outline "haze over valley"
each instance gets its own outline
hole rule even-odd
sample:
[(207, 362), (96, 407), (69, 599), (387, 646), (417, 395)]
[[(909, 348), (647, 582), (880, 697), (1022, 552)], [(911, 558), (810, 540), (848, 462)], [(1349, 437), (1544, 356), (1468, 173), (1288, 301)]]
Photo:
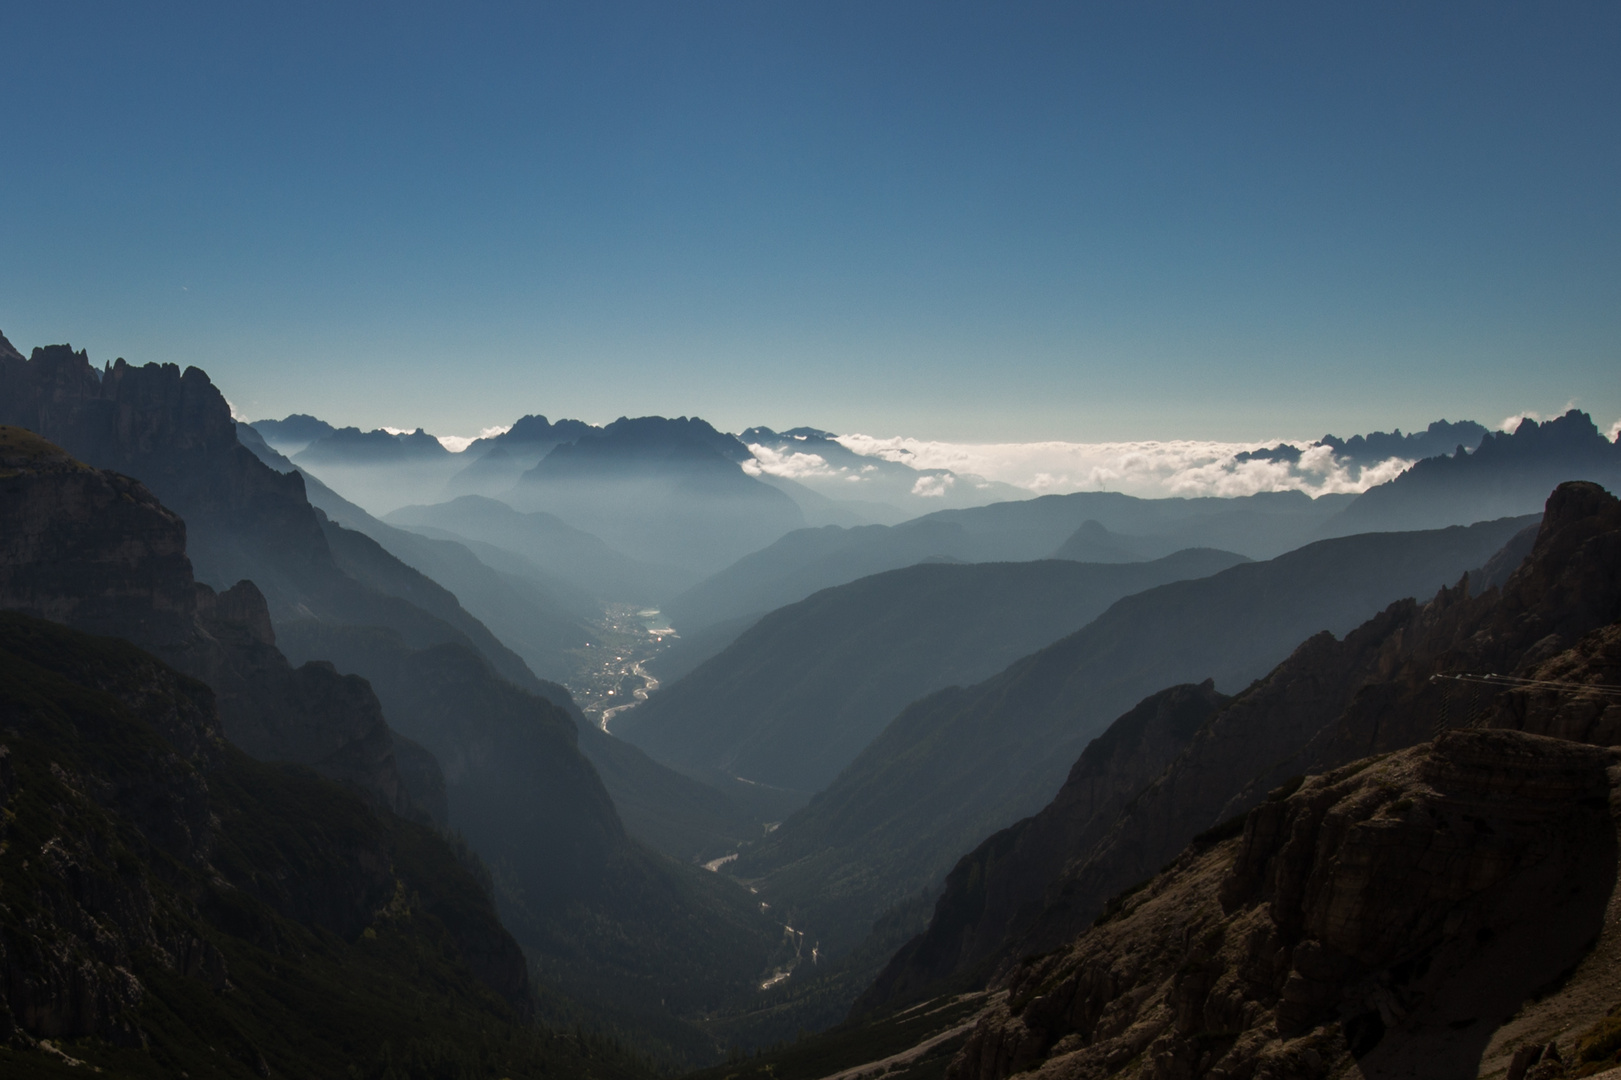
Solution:
[(0, 119), (12, 165), (0, 176), (0, 1076), (364, 1080), (1340, 1080), (1621, 1078), (1621, 202), (1621, 19), (1613, 9), (1512, 7), (649, 4), (35, 7), (0, 12), (11, 68)]

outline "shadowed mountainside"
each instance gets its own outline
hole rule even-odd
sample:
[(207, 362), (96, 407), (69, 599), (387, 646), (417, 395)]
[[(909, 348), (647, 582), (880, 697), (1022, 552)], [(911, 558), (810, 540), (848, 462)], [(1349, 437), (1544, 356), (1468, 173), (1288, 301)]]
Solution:
[[(580, 751), (575, 719), (563, 708), (496, 677), (480, 656), (456, 644), (411, 650), (389, 631), (305, 622), (286, 624), (280, 637), (292, 657), (326, 656), (342, 671), (363, 673), (376, 690), (393, 725), (431, 751), (443, 766), (450, 823), (492, 868), (502, 919), (528, 953), (540, 982), (555, 987), (621, 1025), (653, 1032), (671, 1056), (702, 1062), (712, 1049), (683, 1019), (749, 994), (778, 949), (782, 927), (765, 916), (751, 896), (730, 880), (649, 852), (629, 838), (603, 782)], [(633, 811), (653, 802), (665, 819), (651, 824), (654, 835), (692, 844), (705, 826), (732, 835), (707, 841), (712, 848), (756, 830), (717, 795), (700, 800), (682, 786), (673, 793), (656, 790), (634, 793)]]
[[(981, 1019), (946, 1073), (955, 1080), (994, 1080), (1040, 1066), (1043, 1077), (1127, 1076), (1126, 1063), (1152, 1048), (1153, 1060), (1186, 1076), (1415, 1077), (1526, 1076), (1526, 1056), (1492, 1043), (1523, 1006), (1598, 988), (1603, 972), (1581, 969), (1593, 952), (1613, 964), (1616, 934), (1607, 910), (1616, 881), (1621, 755), (1612, 749), (1506, 731), (1453, 731), (1421, 746), (1307, 779), (1251, 812), (1228, 835), (1198, 840), (1089, 931), (1045, 957), (1021, 962), (1007, 978), (1008, 997)], [(1543, 1042), (1605, 1020), (1591, 1000), (1514, 1049), (1541, 1051)], [(1603, 1049), (1588, 1060), (1572, 1039), (1566, 1046), (1572, 1067), (1609, 1056)], [(1562, 1063), (1535, 1076), (1572, 1076)]]
[(1269, 493), (1241, 498), (1143, 499), (1116, 493), (1085, 492), (937, 512), (894, 526), (828, 527), (795, 531), (706, 579), (664, 606), (673, 626), (681, 633), (760, 614), (800, 600), (819, 590), (938, 556), (964, 562), (1011, 562), (1049, 558), (1090, 521), (1114, 534), (1133, 560), (1160, 557), (1188, 548), (1214, 548), (1264, 560), (1311, 540), (1326, 520), (1349, 503), (1352, 496), (1324, 496), (1314, 500), (1300, 492)]
[(614, 732), (674, 766), (700, 774), (715, 772), (810, 795), (830, 783), (906, 704), (947, 685), (985, 679), (1014, 660), (1081, 627), (1121, 597), (1174, 580), (1207, 576), (1245, 560), (1225, 552), (1188, 551), (1155, 562), (1105, 566), (1061, 561), (972, 564), (923, 564), (876, 575), (824, 591), (765, 616), (715, 658), (614, 721)]
[(441, 504), (403, 506), (386, 516), (389, 524), (426, 535), (483, 542), (522, 557), (548, 575), (606, 602), (655, 603), (692, 581), (692, 575), (669, 566), (638, 561), (620, 553), (595, 536), (575, 528), (553, 514), (542, 511), (523, 513), (495, 499), (469, 494)]
[[(154, 651), (217, 691), (226, 734), (234, 744), (260, 759), (297, 762), (353, 786), (381, 804), (407, 814), (413, 807), (395, 760), (399, 748), (370, 689), (360, 679), (340, 677), (330, 666), (316, 663), (293, 668), (278, 649), (263, 598), (252, 583), (244, 580), (222, 594), (195, 582), (186, 553), (186, 525), (135, 480), (84, 465), (30, 431), (0, 425), (0, 606), (70, 625), (83, 631), (126, 638)], [(430, 811), (436, 803), (437, 767), (418, 767), (421, 809)]]
[(791, 912), (798, 925), (814, 927), (832, 953), (849, 947), (881, 910), (939, 882), (961, 853), (1049, 801), (1085, 745), (1134, 702), (1167, 685), (1214, 677), (1216, 687), (1240, 688), (1278, 663), (1301, 640), (1323, 629), (1344, 633), (1400, 596), (1424, 595), (1490, 558), (1526, 522), (1511, 520), (1423, 533), (1370, 534), (1316, 543), (1269, 561), (1239, 565), (1207, 578), (1164, 585), (1121, 600), (1086, 627), (973, 687), (940, 691), (906, 708), (826, 790), (729, 869), (756, 882), (762, 897)]
[(346, 790), (293, 767), (260, 764), (224, 743), (209, 690), (122, 641), (93, 637), (23, 615), (0, 613), (0, 809), (0, 1028), (7, 1077), (69, 1077), (88, 1070), (133, 1077), (301, 1075), (337, 1080), (358, 1074), (424, 1077), (471, 1069), (484, 1074), (634, 1076), (641, 1071), (622, 1056), (532, 1027), (524, 1018), (533, 1005), (522, 954), (497, 920), (476, 863), (466, 863), (429, 829), (371, 809)]
[(306, 499), (302, 475), (277, 473), (239, 442), (227, 402), (200, 369), (153, 364), (137, 368), (118, 360), (99, 371), (90, 366), (87, 355), (64, 345), (35, 349), (30, 359), (0, 356), (0, 422), (31, 429), (85, 463), (136, 478), (186, 522), (186, 548), (198, 580), (222, 591), (244, 578), (253, 581), (267, 601), (272, 619), (313, 617), (340, 624), (389, 627), (417, 648), (445, 642), (465, 643), (483, 654), (504, 676), (524, 686), (535, 677), (445, 590), (357, 534), (348, 534), (340, 558), (328, 541), (334, 534)]
[[(1490, 685), (1435, 678), (1467, 672), (1506, 672), (1548, 681), (1577, 667), (1596, 675), (1592, 661), (1621, 615), (1621, 504), (1592, 484), (1566, 484), (1551, 496), (1532, 550), (1511, 574), (1472, 597), (1465, 586), (1443, 589), (1427, 604), (1399, 601), (1340, 640), (1321, 634), (1306, 641), (1268, 676), (1231, 701), (1213, 704), (1199, 725), (1180, 729), (1180, 741), (1156, 736), (1136, 720), (1145, 705), (1119, 720), (1083, 754), (1057, 798), (1042, 811), (989, 839), (954, 868), (929, 930), (900, 952), (857, 1008), (872, 1009), (927, 996), (944, 986), (976, 986), (1018, 956), (1050, 949), (1084, 932), (1110, 897), (1154, 872), (1195, 835), (1258, 805), (1279, 785), (1297, 784), (1301, 773), (1326, 773), (1363, 757), (1421, 744), (1440, 726), (1485, 722), (1494, 702)], [(1621, 719), (1554, 720), (1526, 707), (1528, 690), (1498, 695), (1496, 725), (1603, 743), (1621, 736)], [(1128, 803), (1095, 805), (1087, 795), (1101, 780), (1127, 795)], [(1129, 748), (1124, 768), (1096, 752), (1100, 746)], [(1588, 699), (1605, 714), (1606, 698)], [(1561, 695), (1544, 690), (1541, 705)]]

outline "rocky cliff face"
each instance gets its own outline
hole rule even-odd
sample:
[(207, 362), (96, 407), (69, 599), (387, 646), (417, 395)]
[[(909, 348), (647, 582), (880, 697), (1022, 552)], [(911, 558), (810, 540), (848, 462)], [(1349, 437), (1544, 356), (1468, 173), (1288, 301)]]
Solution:
[(47, 1076), (78, 1063), (114, 1075), (320, 1076), (457, 1074), (467, 1067), (495, 1075), (578, 1070), (578, 1058), (525, 1031), (518, 1019), (529, 1003), (525, 963), (474, 876), (431, 830), (370, 809), (352, 793), (300, 770), (256, 763), (225, 742), (210, 690), (123, 641), (84, 635), (52, 622), (0, 612), (0, 1043), (6, 1076)]
[[(302, 475), (277, 473), (240, 444), (227, 402), (201, 369), (152, 364), (136, 367), (119, 360), (97, 371), (84, 353), (63, 345), (35, 349), (27, 361), (15, 353), (0, 357), (0, 424), (23, 426), (61, 447), (81, 461), (137, 479), (187, 523), (187, 550), (197, 579), (221, 591), (244, 579), (254, 581), (277, 621), (311, 616), (342, 624), (387, 626), (419, 646), (457, 641), (481, 652), (507, 679), (534, 689), (535, 676), (448, 592), (356, 534), (328, 527), (307, 500)], [(335, 534), (348, 543), (344, 558), (328, 544)]]
[(0, 358), (0, 422), (31, 429), (87, 463), (137, 478), (190, 525), (190, 551), (199, 579), (221, 587), (249, 577), (278, 602), (302, 574), (319, 569), (327, 559), (317, 519), (304, 497), (302, 479), (270, 471), (238, 443), (228, 404), (200, 369), (166, 365), (131, 366), (120, 360), (97, 372), (84, 352), (63, 345), (36, 349), (30, 360)]
[(1600, 937), (1618, 932), (1606, 923), (1615, 878), (1621, 799), (1621, 756), (1614, 750), (1504, 731), (1448, 732), (1434, 742), (1307, 780), (1250, 812), (1239, 835), (1197, 842), (1143, 888), (1119, 898), (1097, 927), (1052, 955), (1019, 964), (1008, 980), (1009, 999), (979, 1026), (947, 1075), (988, 1080), (1030, 1070), (1049, 1077), (1329, 1077), (1355, 1067), (1362, 1076), (1474, 1077), (1489, 1054), (1510, 1065), (1494, 1036), (1534, 993), (1559, 987)]
[[(871, 1009), (933, 991), (943, 979), (974, 984), (1008, 969), (1018, 956), (1060, 948), (1086, 931), (1111, 897), (1152, 875), (1196, 835), (1259, 805), (1271, 790), (1306, 773), (1327, 772), (1367, 756), (1411, 747), (1450, 727), (1503, 726), (1543, 734), (1582, 734), (1601, 742), (1613, 736), (1614, 714), (1601, 691), (1573, 699), (1566, 689), (1513, 689), (1436, 677), (1498, 672), (1522, 678), (1548, 679), (1538, 672), (1586, 671), (1584, 678), (1602, 680), (1612, 628), (1621, 611), (1621, 503), (1594, 484), (1570, 483), (1554, 491), (1528, 557), (1499, 587), (1471, 596), (1467, 582), (1442, 590), (1427, 604), (1401, 600), (1338, 641), (1325, 633), (1309, 639), (1271, 673), (1208, 717), (1158, 773), (1133, 792), (1125, 809), (1106, 808), (1102, 817), (1075, 821), (1044, 844), (1021, 843), (1003, 833), (981, 850), (1012, 844), (1001, 884), (980, 887), (1015, 892), (1019, 901), (975, 913), (970, 926), (954, 928), (939, 912), (964, 910), (962, 893), (949, 885), (929, 932), (899, 955), (863, 1003)], [(975, 970), (963, 963), (945, 964), (936, 941), (1000, 939)], [(1115, 738), (1141, 739), (1129, 714), (1112, 729)], [(1009, 920), (997, 914), (1019, 904), (1034, 917)], [(1041, 816), (1059, 821), (1063, 793)], [(1140, 773), (1127, 768), (1120, 778), (1130, 784)], [(1056, 865), (1059, 871), (1044, 878), (1036, 868)], [(973, 856), (953, 873), (960, 880)]]
[(113, 472), (90, 468), (34, 434), (19, 428), (0, 427), (0, 607), (25, 612), (93, 633), (123, 637), (157, 653), (217, 691), (226, 737), (258, 759), (296, 762), (355, 786), (391, 809), (410, 813), (411, 801), (395, 767), (393, 739), (374, 695), (362, 679), (339, 676), (329, 664), (307, 664), (295, 670), (276, 648), (266, 603), (253, 583), (244, 581), (221, 593), (194, 582), (186, 552), (187, 526), (138, 482)]

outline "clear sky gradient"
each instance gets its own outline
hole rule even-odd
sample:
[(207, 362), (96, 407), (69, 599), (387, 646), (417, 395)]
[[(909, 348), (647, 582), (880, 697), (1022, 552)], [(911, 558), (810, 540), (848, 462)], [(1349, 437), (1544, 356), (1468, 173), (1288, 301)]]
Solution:
[(307, 411), (337, 422), (470, 434), (530, 411), (602, 422), (621, 414), (699, 414), (732, 431), (756, 423), (953, 440), (1299, 437), (1583, 406), (1607, 427), (1621, 407), (1621, 4), (1309, 4), (751, 3), (437, 5), (0, 3), (0, 328), (21, 348), (65, 340), (108, 358), (201, 365), (249, 417)]

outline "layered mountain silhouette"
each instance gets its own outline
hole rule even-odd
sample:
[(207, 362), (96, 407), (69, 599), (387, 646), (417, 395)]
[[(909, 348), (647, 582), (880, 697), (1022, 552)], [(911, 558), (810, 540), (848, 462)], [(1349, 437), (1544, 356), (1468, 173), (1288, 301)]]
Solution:
[(52, 1077), (97, 1071), (113, 1076), (298, 1076), (505, 1074), (636, 1075), (638, 1066), (606, 1043), (555, 1036), (528, 1021), (535, 1004), (523, 956), (496, 918), (483, 868), (424, 826), (375, 812), (353, 793), (296, 768), (261, 764), (226, 743), (210, 689), (122, 641), (82, 633), (9, 611), (0, 615), (0, 869), (0, 902), (7, 914), (0, 959), (0, 1033), (7, 1077)]
[[(305, 477), (308, 500), (325, 515), (329, 533), (332, 526), (363, 534), (410, 568), (450, 590), (467, 611), (513, 648), (531, 671), (556, 682), (570, 669), (567, 651), (583, 646), (590, 636), (585, 622), (596, 614), (591, 598), (529, 566), (519, 565), (517, 574), (496, 569), (463, 543), (443, 537), (423, 536), (384, 524), (310, 475)], [(269, 447), (251, 425), (239, 425), (239, 440), (267, 464), (281, 472), (293, 471), (293, 463)], [(337, 550), (347, 546), (341, 537), (330, 541)]]
[(1611, 488), (1621, 485), (1621, 445), (1603, 436), (1586, 413), (1573, 409), (1561, 417), (1543, 422), (1524, 420), (1513, 433), (1489, 432), (1472, 452), (1460, 445), (1454, 453), (1421, 460), (1392, 481), (1371, 488), (1324, 526), (1324, 535), (1342, 535), (1363, 531), (1430, 528), (1534, 511), (1556, 484), (1568, 480), (1589, 480)]
[[(35, 349), (30, 359), (0, 356), (0, 422), (29, 428), (89, 465), (135, 477), (186, 522), (186, 550), (197, 579), (220, 592), (247, 578), (264, 594), (273, 622), (295, 617), (391, 628), (416, 647), (446, 642), (469, 644), (518, 685), (536, 685), (533, 674), (447, 591), (401, 562), (362, 535), (333, 530), (306, 498), (303, 476), (272, 470), (239, 442), (228, 404), (201, 369), (152, 364), (137, 368), (118, 361), (97, 372), (84, 354), (64, 345)], [(328, 540), (334, 536), (342, 540), (336, 552)]]
[[(1086, 492), (932, 513), (896, 526), (828, 527), (795, 531), (703, 581), (665, 605), (664, 610), (680, 634), (697, 634), (712, 626), (730, 625), (741, 631), (758, 616), (826, 588), (937, 556), (965, 562), (1024, 561), (1054, 557), (1059, 550), (1089, 561), (1135, 561), (1162, 557), (1180, 550), (1203, 547), (1236, 552), (1251, 558), (1270, 558), (1310, 540), (1334, 514), (1347, 506), (1355, 496), (1324, 496), (1314, 499), (1299, 492), (1267, 493), (1243, 498), (1143, 499), (1116, 493)], [(1108, 533), (1108, 558), (1094, 558), (1098, 528)], [(711, 634), (717, 652), (731, 637)]]
[[(1307, 448), (1328, 447), (1337, 461), (1353, 466), (1353, 470), (1393, 459), (1414, 461), (1453, 453), (1459, 446), (1472, 451), (1489, 432), (1485, 426), (1472, 421), (1454, 422), (1442, 420), (1430, 423), (1425, 431), (1403, 434), (1399, 428), (1389, 432), (1373, 432), (1344, 439), (1328, 434)], [(1302, 447), (1283, 443), (1274, 447), (1242, 452), (1234, 456), (1238, 463), (1257, 460), (1278, 462), (1299, 463), (1303, 454)]]
[(1485, 426), (1473, 421), (1450, 422), (1443, 419), (1430, 423), (1424, 431), (1403, 434), (1399, 428), (1389, 432), (1373, 432), (1344, 439), (1327, 434), (1315, 444), (1332, 448), (1335, 457), (1359, 464), (1373, 464), (1393, 458), (1415, 461), (1452, 453), (1459, 445), (1472, 452), (1490, 432)]
[(419, 497), (422, 491), (440, 491), (451, 476), (465, 465), (460, 455), (454, 455), (435, 438), (419, 428), (409, 433), (397, 434), (384, 430), (363, 431), (354, 427), (344, 427), (314, 441), (292, 455), (293, 463), (308, 474), (319, 477), (329, 486), (344, 493), (344, 497), (366, 508), (369, 513), (382, 514)]
[(253, 422), (253, 427), (271, 447), (281, 454), (288, 455), (295, 454), (311, 444), (332, 434), (337, 430), (330, 424), (308, 414), (292, 414), (281, 420), (264, 419)]
[(459, 539), (489, 545), (521, 558), (551, 581), (564, 582), (598, 600), (610, 602), (656, 603), (692, 581), (693, 575), (672, 566), (643, 562), (626, 556), (597, 537), (572, 526), (554, 514), (543, 511), (523, 513), (496, 499), (468, 494), (440, 504), (404, 506), (387, 515), (388, 523), (432, 537)]
[(450, 496), (471, 495), (495, 496), (510, 489), (526, 471), (534, 467), (542, 457), (558, 444), (576, 440), (601, 429), (579, 420), (563, 419), (552, 424), (545, 416), (531, 414), (520, 418), (505, 433), (473, 441), (462, 453), (465, 463), (446, 483), (446, 494)]
[[(1312, 1049), (1311, 1075), (1325, 1075), (1356, 1058), (1364, 1075), (1517, 1075), (1593, 1074), (1616, 1062), (1604, 1015), (1621, 940), (1604, 913), (1616, 885), (1615, 742), (1621, 735), (1614, 671), (1621, 656), (1621, 503), (1594, 484), (1566, 483), (1554, 492), (1525, 562), (1473, 594), (1468, 582), (1387, 609), (1341, 641), (1312, 639), (1251, 690), (1230, 701), (1182, 687), (1143, 702), (1083, 755), (1057, 799), (1039, 814), (991, 838), (954, 869), (928, 931), (900, 952), (860, 1007), (892, 1006), (948, 984), (1006, 986), (1007, 1004), (992, 1006), (953, 1065), (950, 1075), (996, 1077), (1041, 1065), (1105, 1077), (1151, 1040), (1162, 1054), (1244, 1067)], [(1179, 964), (1184, 976), (1163, 983), (1183, 1005), (1186, 1023), (1152, 1019), (1165, 999), (1148, 988)], [(1273, 960), (1230, 980), (1260, 933), (1274, 943)], [(1098, 974), (1125, 952), (1136, 957), (1130, 974), (1099, 986)], [(1327, 1039), (1305, 1040), (1333, 1017)]]
[(350, 785), (382, 805), (407, 815), (435, 807), (443, 783), (431, 761), (410, 774), (421, 779), (415, 806), (396, 762), (398, 753), (423, 754), (395, 739), (370, 688), (361, 679), (340, 677), (329, 664), (307, 664), (295, 669), (277, 648), (264, 598), (249, 580), (221, 593), (195, 582), (186, 553), (186, 525), (136, 481), (116, 473), (90, 468), (26, 429), (0, 426), (0, 606), (94, 633), (122, 637), (155, 652), (216, 690), (225, 735), (237, 746), (262, 760), (297, 762)]
[[(595, 599), (571, 589), (567, 600), (557, 595), (566, 587), (522, 558), (471, 540), (477, 552), (456, 541), (410, 532), (383, 524), (312, 477), (305, 477), (312, 503), (337, 522), (365, 534), (409, 565), (448, 585), (506, 641), (512, 642), (532, 669), (552, 677), (527, 685), (530, 690), (567, 713), (577, 726), (580, 750), (598, 772), (631, 836), (683, 861), (716, 857), (757, 832), (753, 819), (718, 792), (652, 761), (641, 751), (602, 732), (582, 715), (568, 692), (558, 681), (569, 667), (565, 653), (584, 644), (589, 634), (584, 622)], [(366, 676), (375, 686), (394, 688), (401, 655), (415, 652), (395, 635), (369, 630), (352, 636), (368, 648), (347, 648), (348, 637), (338, 633), (314, 634), (308, 623), (296, 622), (283, 630), (293, 642), (323, 641), (342, 650), (346, 670)], [(565, 544), (579, 545), (588, 556), (602, 556), (611, 568), (636, 566), (593, 538), (544, 515), (522, 515), (492, 500), (467, 497), (452, 504), (490, 512), (497, 525), (517, 521), (522, 539), (537, 517), (561, 531)], [(241, 441), (275, 469), (290, 472), (294, 465), (264, 443), (250, 425), (239, 425)], [(498, 673), (467, 663), (456, 669), (472, 684), (501, 679)], [(488, 699), (500, 691), (474, 687), (467, 694)], [(389, 711), (411, 707), (412, 701), (402, 697)], [(490, 563), (511, 565), (514, 572), (497, 571)], [(511, 540), (506, 532), (496, 529), (497, 539)], [(303, 647), (299, 655), (323, 655)]]
[[(411, 649), (386, 630), (329, 626), (311, 621), (287, 625), (280, 639), (294, 658), (327, 657), (340, 671), (365, 673), (395, 727), (431, 750), (443, 766), (450, 823), (491, 867), (502, 920), (533, 959), (542, 981), (629, 1024), (666, 1028), (674, 1049), (700, 1057), (703, 1043), (695, 1031), (682, 1031), (674, 1017), (710, 1010), (749, 991), (774, 954), (782, 929), (762, 915), (755, 900), (728, 879), (649, 853), (629, 837), (605, 785), (580, 749), (575, 720), (567, 710), (494, 676), (483, 659), (461, 645)], [(739, 819), (724, 800), (711, 793), (708, 802), (693, 801), (686, 822), (671, 814), (665, 829), (692, 828), (698, 815), (708, 813), (711, 828), (751, 834), (759, 831)]]
[(599, 431), (555, 447), (504, 497), (522, 511), (544, 510), (602, 539), (633, 558), (709, 573), (803, 525), (803, 514), (787, 495), (747, 474), (740, 464), (753, 459), (744, 444), (696, 418), (621, 418)]
[(1428, 532), (1369, 534), (1315, 543), (1269, 561), (1242, 564), (1205, 578), (1167, 584), (1124, 598), (1085, 627), (972, 687), (946, 689), (909, 705), (822, 793), (730, 868), (756, 883), (761, 895), (819, 932), (830, 952), (851, 947), (880, 911), (938, 883), (963, 851), (1050, 801), (1083, 748), (1134, 702), (1164, 686), (1210, 678), (1223, 692), (1240, 690), (1288, 655), (1298, 642), (1321, 630), (1344, 633), (1401, 596), (1425, 595), (1486, 561), (1529, 522), (1514, 519)]
[(950, 684), (984, 679), (1018, 658), (1079, 628), (1121, 597), (1177, 579), (1206, 576), (1245, 560), (1224, 552), (1190, 551), (1153, 562), (1108, 566), (1059, 561), (975, 564), (922, 564), (871, 576), (820, 593), (766, 615), (716, 657), (614, 722), (614, 732), (666, 762), (696, 773), (733, 777), (809, 795), (830, 783), (907, 703)]
[[(282, 630), (321, 630), (335, 639), (385, 640), (385, 660), (405, 660), (396, 707), (434, 746), (433, 758), (454, 763), (437, 794), (450, 821), (491, 854), (498, 905), (549, 986), (566, 984), (603, 1017), (611, 1015), (674, 1057), (703, 1058), (710, 1042), (683, 1018), (750, 992), (761, 971), (768, 970), (783, 933), (744, 891), (723, 878), (653, 855), (628, 837), (594, 769), (577, 751), (574, 719), (541, 696), (547, 687), (436, 584), (394, 558), (366, 535), (339, 528), (303, 500), (303, 477), (274, 471), (238, 442), (224, 401), (199, 370), (111, 365), (98, 377), (82, 354), (63, 348), (1, 363), (5, 407), (139, 473), (155, 476), (194, 509), (199, 525), (185, 524), (147, 495), (149, 515), (170, 530), (131, 526), (135, 537), (152, 535), (157, 567), (185, 564), (179, 538), (199, 537), (215, 563), (264, 569), (279, 591)], [(205, 590), (177, 585), (137, 590), (139, 600), (167, 615), (153, 626), (196, 624), (218, 640), (227, 630), (272, 652), (284, 669), (318, 676), (369, 701), (372, 721), (387, 733), (368, 684), (321, 663), (290, 670), (271, 644), (277, 604), (252, 606), (258, 590), (248, 583), (216, 596), (210, 613)], [(238, 699), (295, 731), (330, 740), (344, 734), (332, 724), (299, 725), (279, 701), (245, 692)], [(116, 489), (101, 500), (109, 506), (142, 501), (138, 484), (84, 469), (63, 457), (64, 476), (95, 475)], [(60, 512), (83, 504), (67, 498), (34, 530), (36, 562), (60, 548)], [(94, 536), (112, 543), (112, 563), (129, 555), (124, 529), (96, 532), (97, 516), (81, 514)], [(70, 558), (60, 582), (96, 593), (100, 579), (79, 573), (88, 558)], [(210, 668), (204, 676), (217, 679), (230, 716), (232, 684)], [(169, 596), (192, 599), (199, 614), (167, 602)], [(39, 573), (12, 578), (38, 586)], [(368, 750), (376, 740), (348, 738)]]
[(423, 461), (444, 462), (450, 458), (450, 452), (434, 437), (419, 428), (412, 432), (398, 434), (383, 430), (363, 431), (356, 427), (341, 428), (313, 441), (295, 456), (299, 463), (317, 467), (324, 465), (392, 465)]

